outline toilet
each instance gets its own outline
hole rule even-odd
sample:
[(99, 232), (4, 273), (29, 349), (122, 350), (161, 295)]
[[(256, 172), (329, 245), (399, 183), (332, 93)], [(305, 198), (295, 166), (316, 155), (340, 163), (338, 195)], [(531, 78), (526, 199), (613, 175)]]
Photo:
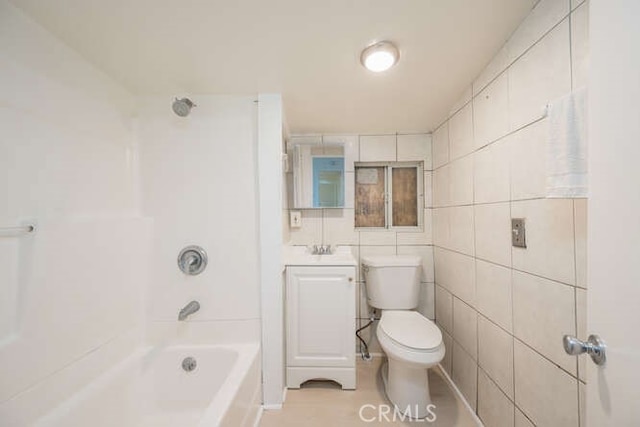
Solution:
[(383, 379), (387, 396), (400, 412), (413, 418), (424, 418), (432, 411), (428, 380), (428, 369), (437, 364), (443, 359), (445, 352), (441, 331), (432, 321), (423, 316), (415, 310), (418, 305), (420, 284), (421, 258), (416, 256), (368, 256), (361, 259), (365, 280), (368, 305), (383, 311), (375, 334), (388, 360), (388, 366), (383, 369)]

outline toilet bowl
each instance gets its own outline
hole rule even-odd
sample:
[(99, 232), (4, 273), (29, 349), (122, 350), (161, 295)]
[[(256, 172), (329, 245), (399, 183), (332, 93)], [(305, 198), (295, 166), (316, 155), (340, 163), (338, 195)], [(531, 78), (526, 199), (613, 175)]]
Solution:
[(387, 356), (388, 360), (383, 376), (387, 396), (399, 412), (412, 418), (424, 418), (432, 412), (427, 369), (437, 364), (444, 358), (445, 350), (440, 329), (431, 321), (414, 310), (418, 306), (422, 261), (420, 257), (407, 255), (371, 256), (362, 257), (368, 304), (372, 307), (383, 311), (376, 333), (382, 349)]
[(388, 358), (388, 367), (382, 372), (387, 396), (400, 412), (412, 418), (425, 418), (429, 413), (429, 406), (431, 402), (428, 379), (428, 368), (436, 365), (443, 359), (445, 352), (441, 331), (434, 323), (415, 311), (392, 310), (383, 312), (376, 331), (376, 335), (383, 350)]

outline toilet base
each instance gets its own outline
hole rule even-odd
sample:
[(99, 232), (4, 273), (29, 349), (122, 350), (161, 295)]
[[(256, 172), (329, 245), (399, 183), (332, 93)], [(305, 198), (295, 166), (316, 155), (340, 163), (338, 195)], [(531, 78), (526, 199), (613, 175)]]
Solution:
[(382, 376), (386, 394), (397, 410), (404, 415), (416, 419), (422, 419), (432, 414), (431, 401), (428, 379), (428, 369), (424, 367), (411, 367), (404, 363), (389, 358), (382, 368)]

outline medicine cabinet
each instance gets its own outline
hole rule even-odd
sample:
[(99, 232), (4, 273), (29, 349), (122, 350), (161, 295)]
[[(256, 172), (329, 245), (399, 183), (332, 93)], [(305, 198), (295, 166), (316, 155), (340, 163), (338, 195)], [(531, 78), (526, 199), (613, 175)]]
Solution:
[(301, 209), (326, 208), (343, 208), (345, 201), (345, 173), (344, 144), (300, 143), (291, 144), (293, 159), (293, 176), (294, 208)]

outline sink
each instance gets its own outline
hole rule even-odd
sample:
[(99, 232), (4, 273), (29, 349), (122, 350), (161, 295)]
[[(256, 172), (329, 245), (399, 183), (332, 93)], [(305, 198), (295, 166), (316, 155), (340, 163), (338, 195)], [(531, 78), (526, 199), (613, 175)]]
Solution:
[(331, 253), (323, 254), (313, 254), (313, 247), (299, 246), (286, 246), (283, 248), (284, 262), (285, 265), (296, 265), (319, 266), (326, 265), (335, 266), (348, 265), (357, 266), (357, 262), (353, 256), (350, 247), (346, 246), (342, 246), (332, 247)]

